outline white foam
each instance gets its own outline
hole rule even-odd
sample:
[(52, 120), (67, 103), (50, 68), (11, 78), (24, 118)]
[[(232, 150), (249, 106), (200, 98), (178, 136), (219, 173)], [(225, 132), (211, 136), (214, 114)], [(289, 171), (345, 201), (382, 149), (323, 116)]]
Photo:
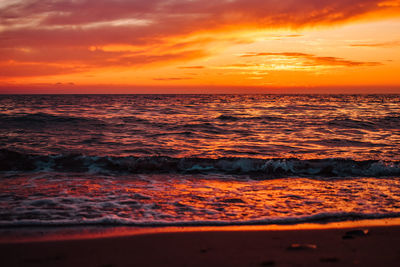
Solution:
[(55, 220), (46, 220), (30, 219), (15, 221), (0, 221), (0, 227), (47, 226), (72, 225), (88, 225), (141, 226), (213, 226), (246, 225), (265, 225), (276, 224), (280, 225), (306, 223), (317, 223), (336, 222), (352, 220), (377, 219), (392, 218), (400, 218), (400, 213), (368, 213), (368, 214), (352, 212), (349, 213), (343, 212), (337, 213), (323, 213), (307, 216), (275, 217), (252, 220), (185, 220), (179, 221), (157, 220), (138, 220), (120, 217), (116, 215), (109, 215), (99, 218), (92, 219), (82, 218)]

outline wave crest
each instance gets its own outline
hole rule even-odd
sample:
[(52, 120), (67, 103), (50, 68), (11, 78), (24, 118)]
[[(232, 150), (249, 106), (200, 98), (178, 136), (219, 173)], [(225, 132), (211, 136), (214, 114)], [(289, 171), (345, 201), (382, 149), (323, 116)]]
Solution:
[(136, 157), (86, 156), (81, 154), (41, 155), (28, 154), (2, 149), (0, 153), (0, 171), (26, 171), (30, 172), (49, 171), (66, 172), (113, 173), (133, 174), (146, 173), (215, 173), (245, 175), (250, 175), (256, 179), (280, 178), (286, 177), (387, 177), (400, 176), (400, 162), (394, 161), (390, 162), (374, 160), (360, 161), (349, 159), (331, 158), (325, 159), (303, 160), (294, 158), (284, 159), (233, 158), (175, 158), (162, 156), (152, 157)]
[(260, 219), (237, 221), (215, 221), (211, 220), (197, 221), (174, 221), (176, 222), (157, 220), (138, 220), (126, 218), (122, 218), (114, 215), (105, 216), (100, 218), (88, 219), (77, 218), (52, 220), (48, 220), (28, 219), (16, 221), (4, 221), (0, 220), (0, 226), (5, 227), (50, 226), (76, 226), (91, 225), (114, 226), (136, 226), (140, 227), (159, 226), (165, 227), (168, 226), (224, 226), (247, 225), (268, 225), (272, 224), (281, 225), (289, 225), (303, 223), (316, 223), (339, 222), (351, 220), (366, 220), (375, 219), (396, 218), (400, 218), (400, 213), (395, 212), (389, 213), (368, 213), (346, 212), (341, 212), (337, 213), (322, 213), (305, 216), (293, 216), (278, 218), (280, 217)]

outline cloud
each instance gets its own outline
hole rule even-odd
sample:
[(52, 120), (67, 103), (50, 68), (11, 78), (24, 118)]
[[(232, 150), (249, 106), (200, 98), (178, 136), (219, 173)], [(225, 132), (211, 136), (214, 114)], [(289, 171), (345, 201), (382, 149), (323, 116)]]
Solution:
[(358, 43), (350, 44), (351, 47), (395, 47), (400, 46), (400, 41), (393, 41), (389, 42), (373, 43)]
[(182, 66), (177, 68), (181, 69), (203, 69), (206, 67), (202, 66)]
[(99, 0), (78, 0), (74, 1), (60, 0), (21, 0), (0, 8), (0, 24), (4, 30), (1, 34), (0, 47), (8, 46), (31, 45), (64, 46), (69, 45), (76, 46), (99, 45), (114, 43), (119, 44), (140, 44), (160, 41), (164, 38), (185, 35), (202, 31), (218, 30), (231, 31), (240, 28), (266, 28), (288, 27), (297, 28), (307, 26), (321, 25), (347, 21), (351, 19), (377, 12), (382, 13), (395, 10), (399, 16), (400, 10), (392, 4), (400, 1), (390, 1), (392, 5), (383, 4), (389, 1), (375, 0), (342, 0), (330, 1), (308, 0), (301, 1), (295, 0), (226, 0), (214, 1), (192, 0), (121, 0), (117, 1)]
[(53, 64), (45, 64), (47, 65), (42, 64), (32, 63), (6, 63), (0, 64), (0, 77), (18, 77), (16, 78), (25, 77), (32, 77), (43, 76), (56, 75), (70, 73), (77, 73), (82, 72), (87, 70), (86, 68), (79, 66), (69, 66)]
[(183, 80), (194, 79), (191, 77), (169, 77), (165, 78), (155, 78), (152, 80), (159, 81), (176, 81)]
[[(11, 55), (0, 55), (0, 77), (25, 77), (44, 76), (85, 72), (95, 68), (122, 67), (162, 64), (178, 61), (180, 62), (204, 57), (203, 51), (197, 50), (178, 52), (168, 52), (163, 54), (151, 53), (133, 53), (94, 51), (54, 50), (50, 50), (46, 55), (45, 51), (40, 50), (33, 52), (31, 51), (25, 52), (32, 55), (21, 55), (18, 53), (11, 53)], [(19, 59), (16, 61), (12, 58)]]
[(384, 7), (399, 7), (400, 5), (400, 1), (396, 0), (389, 0), (387, 1), (383, 1), (378, 4), (379, 6)]
[[(356, 61), (348, 60), (336, 57), (323, 57), (305, 53), (295, 52), (284, 52), (280, 53), (248, 53), (240, 56), (243, 57), (268, 57), (274, 60), (279, 62), (279, 60), (285, 64), (290, 64), (291, 62), (298, 66), (310, 67), (308, 66), (340, 66), (345, 67), (368, 66), (377, 66), (383, 64), (380, 62), (370, 62)], [(292, 61), (287, 61), (288, 58)]]
[[(215, 42), (245, 43), (250, 41), (243, 39), (233, 39), (228, 33), (243, 30), (286, 28), (295, 28), (342, 23), (374, 14), (396, 16), (400, 15), (400, 0), (338, 0), (332, 1), (310, 0), (223, 0), (215, 1), (193, 0), (121, 0), (117, 1), (101, 0), (19, 0), (0, 3), (0, 61), (4, 64), (10, 60), (21, 65), (43, 62), (52, 63), (73, 63), (79, 65), (81, 70), (113, 65), (130, 66), (182, 61), (208, 56), (207, 44)], [(101, 48), (109, 45), (126, 45), (138, 47), (139, 53), (124, 51), (107, 51)], [(314, 58), (308, 60), (340, 65), (363, 64), (332, 58)], [(64, 68), (49, 68), (48, 74), (62, 72)], [(301, 37), (295, 34), (275, 37), (280, 38)], [(91, 51), (89, 47), (99, 47), (97, 51)], [(37, 74), (47, 74), (44, 69)], [(72, 71), (65, 67), (65, 72)]]

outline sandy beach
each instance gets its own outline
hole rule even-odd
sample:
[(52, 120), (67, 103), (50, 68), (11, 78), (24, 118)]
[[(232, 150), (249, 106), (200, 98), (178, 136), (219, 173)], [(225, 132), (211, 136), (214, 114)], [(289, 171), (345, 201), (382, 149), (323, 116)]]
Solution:
[(64, 237), (52, 238), (48, 240), (7, 242), (3, 240), (0, 246), (2, 266), (154, 266), (397, 266), (400, 259), (400, 226), (336, 227), (324, 227), (317, 229), (310, 227), (287, 227), (262, 230), (263, 227), (253, 228), (249, 227), (225, 228), (184, 228), (172, 230), (154, 230), (147, 233), (130, 234), (113, 232), (113, 234), (84, 235), (80, 238), (76, 236), (69, 240)]

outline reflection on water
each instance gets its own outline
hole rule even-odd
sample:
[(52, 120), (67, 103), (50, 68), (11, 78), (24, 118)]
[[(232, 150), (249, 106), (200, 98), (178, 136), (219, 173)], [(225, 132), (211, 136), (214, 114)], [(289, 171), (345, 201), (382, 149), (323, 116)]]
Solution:
[(212, 158), (223, 157), (296, 158), (307, 159), (340, 157), (358, 160), (372, 159), (399, 160), (400, 130), (400, 97), (395, 95), (356, 96), (342, 95), (296, 95), (292, 96), (276, 95), (141, 95), (90, 96), (0, 96), (0, 127), (6, 130), (0, 132), (0, 143), (3, 148), (14, 149), (24, 152), (33, 152), (43, 154), (53, 154), (78, 153), (103, 156), (137, 156), (204, 157)]
[(395, 217), (400, 215), (400, 179), (386, 179), (366, 178), (334, 180), (323, 180), (300, 178), (292, 178), (258, 181), (228, 176), (210, 175), (206, 176), (156, 175), (141, 175), (126, 177), (81, 177), (55, 173), (8, 178), (1, 181), (0, 207), (0, 224), (7, 225), (16, 223), (32, 225), (38, 224), (119, 224), (160, 225), (187, 223), (191, 224), (238, 223), (272, 222), (279, 223), (288, 223), (318, 220), (344, 220), (354, 218)]
[(260, 224), (347, 220), (371, 218), (400, 217), (400, 104), (400, 95), (76, 95), (38, 96), (0, 96), (0, 226), (39, 225), (79, 225), (96, 224), (119, 225), (183, 225)]

